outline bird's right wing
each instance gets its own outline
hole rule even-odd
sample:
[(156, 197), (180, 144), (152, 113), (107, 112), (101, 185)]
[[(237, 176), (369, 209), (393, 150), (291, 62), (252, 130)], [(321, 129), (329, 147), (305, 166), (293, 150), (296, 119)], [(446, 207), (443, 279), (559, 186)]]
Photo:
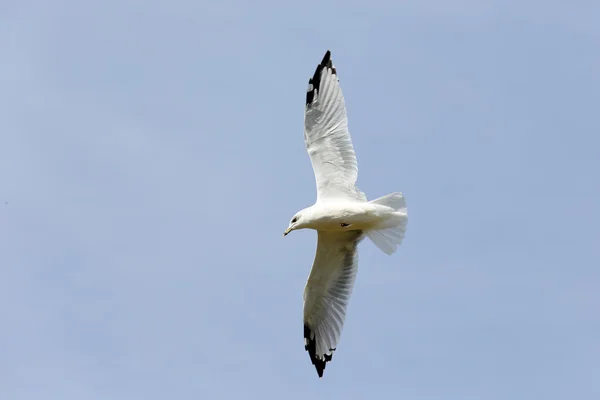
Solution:
[(364, 238), (364, 234), (360, 231), (330, 232), (318, 231), (318, 243), (314, 263), (304, 290), (304, 330), (305, 346), (320, 378), (322, 376), (327, 362), (331, 360), (333, 352), (339, 342), (345, 318), (348, 302), (352, 292), (357, 271), (357, 245)]
[(357, 160), (348, 128), (345, 103), (336, 70), (331, 61), (331, 52), (327, 51), (322, 61), (317, 67), (313, 77), (309, 81), (306, 99), (304, 136), (307, 149), (314, 171), (317, 188), (317, 200), (336, 198), (366, 200), (364, 194), (355, 186), (358, 173)]

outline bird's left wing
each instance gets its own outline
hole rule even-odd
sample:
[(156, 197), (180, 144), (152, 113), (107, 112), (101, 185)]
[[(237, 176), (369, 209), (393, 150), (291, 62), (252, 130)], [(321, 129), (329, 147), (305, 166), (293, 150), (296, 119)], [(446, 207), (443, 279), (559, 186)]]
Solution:
[(322, 61), (317, 67), (313, 76), (309, 81), (306, 97), (304, 139), (315, 175), (317, 189), (317, 201), (335, 198), (366, 200), (364, 194), (355, 186), (358, 174), (357, 160), (349, 132), (344, 98), (339, 82), (336, 69), (332, 63), (330, 51), (327, 51)]
[(352, 292), (358, 267), (357, 248), (358, 243), (364, 238), (364, 234), (360, 231), (332, 232), (318, 231), (318, 243), (314, 262), (304, 290), (304, 330), (305, 346), (320, 378), (322, 376), (327, 362), (331, 360), (333, 352), (339, 342), (345, 318), (348, 302)]

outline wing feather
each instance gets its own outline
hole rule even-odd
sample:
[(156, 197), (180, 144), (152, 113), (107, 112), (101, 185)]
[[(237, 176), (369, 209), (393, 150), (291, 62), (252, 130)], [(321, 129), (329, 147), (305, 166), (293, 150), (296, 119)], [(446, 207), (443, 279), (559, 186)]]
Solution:
[(304, 326), (305, 348), (308, 352), (311, 360), (321, 378), (327, 362), (330, 361), (340, 339), (346, 314), (347, 306), (353, 289), (358, 267), (357, 245), (365, 237), (361, 231), (333, 232), (318, 231), (318, 243), (314, 262), (304, 290)]
[(355, 186), (358, 174), (357, 160), (348, 127), (345, 103), (336, 70), (331, 61), (331, 54), (328, 50), (322, 61), (317, 67), (313, 76), (309, 81), (306, 99), (304, 136), (307, 149), (314, 170), (317, 188), (317, 201), (326, 199), (335, 198), (366, 200), (364, 194)]

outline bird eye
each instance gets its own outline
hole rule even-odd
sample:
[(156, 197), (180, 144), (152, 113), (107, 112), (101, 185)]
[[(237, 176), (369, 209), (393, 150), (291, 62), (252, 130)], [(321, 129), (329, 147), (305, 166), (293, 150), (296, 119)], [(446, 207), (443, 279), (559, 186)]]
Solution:
[(297, 217), (294, 217), (291, 222), (292, 223), (296, 223), (298, 219)]

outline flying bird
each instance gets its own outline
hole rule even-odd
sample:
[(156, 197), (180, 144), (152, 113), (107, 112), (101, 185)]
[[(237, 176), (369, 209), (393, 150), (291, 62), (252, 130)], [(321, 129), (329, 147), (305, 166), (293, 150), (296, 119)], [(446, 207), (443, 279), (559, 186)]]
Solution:
[(313, 265), (304, 289), (304, 339), (305, 347), (320, 379), (339, 342), (345, 318), (348, 303), (354, 284), (358, 266), (357, 246), (366, 236), (381, 250), (390, 255), (396, 251), (404, 237), (408, 220), (406, 202), (401, 192), (395, 192), (368, 202), (364, 193), (356, 187), (358, 170), (356, 157), (348, 128), (345, 104), (336, 69), (331, 60), (331, 54), (328, 50), (309, 81), (306, 96), (304, 138), (316, 179), (317, 197), (315, 204), (296, 213), (285, 231), (284, 237), (293, 230), (311, 228), (318, 232), (317, 247)]

